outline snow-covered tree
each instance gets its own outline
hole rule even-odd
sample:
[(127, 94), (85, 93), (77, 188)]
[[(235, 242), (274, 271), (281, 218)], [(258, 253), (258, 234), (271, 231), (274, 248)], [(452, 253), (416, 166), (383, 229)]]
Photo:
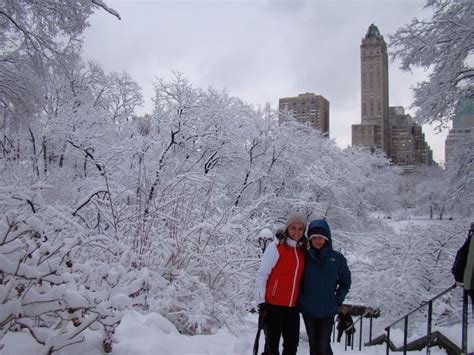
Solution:
[(362, 233), (367, 235), (359, 238), (359, 247), (356, 253), (357, 257), (351, 265), (353, 281), (350, 297), (380, 308), (385, 319), (395, 319), (452, 285), (454, 281), (450, 270), (457, 250), (464, 240), (468, 223), (459, 223), (447, 220), (428, 223), (407, 220), (397, 222), (396, 229), (388, 223), (379, 226), (378, 232), (372, 227), (370, 232)]
[(123, 125), (124, 121), (131, 119), (135, 113), (136, 108), (143, 104), (143, 99), (139, 85), (133, 80), (127, 72), (119, 73), (113, 72), (108, 74), (106, 83), (99, 93), (96, 103), (103, 105), (106, 110), (110, 113), (111, 119), (119, 127)]
[(420, 20), (415, 18), (410, 24), (403, 27), (390, 37), (390, 45), (393, 58), (401, 58), (401, 70), (409, 70), (414, 67), (425, 67), (429, 72), (428, 80), (418, 84), (414, 89), (414, 106), (418, 108), (416, 115), (417, 120), (422, 123), (435, 123), (440, 127), (447, 127), (448, 122), (453, 118), (459, 98), (466, 97), (470, 98), (474, 97), (474, 77), (473, 58), (474, 44), (472, 39), (474, 35), (474, 3), (469, 0), (427, 0), (425, 6), (431, 13), (431, 18)]
[(449, 203), (448, 188), (446, 183), (447, 179), (447, 175), (445, 171), (440, 168), (435, 166), (436, 167), (425, 167), (406, 179), (410, 180), (415, 184), (413, 188), (405, 192), (405, 198), (410, 201), (409, 205), (414, 206), (413, 211), (414, 214), (420, 216), (425, 216), (429, 214), (430, 218), (442, 220), (446, 213), (451, 212)]
[(69, 3), (47, 0), (40, 3), (23, 0), (5, 0), (0, 3), (0, 42), (2, 46), (0, 54), (0, 107), (13, 113), (18, 109), (31, 108), (41, 101), (40, 88), (38, 82), (52, 67), (66, 63), (76, 57), (80, 48), (80, 34), (88, 27), (88, 18), (96, 8), (101, 8), (120, 18), (119, 14), (108, 6), (101, 0), (81, 0)]
[(446, 172), (448, 182), (447, 187), (446, 198), (448, 206), (462, 216), (468, 217), (474, 215), (474, 134), (470, 134), (459, 140), (452, 148), (451, 160), (447, 167)]

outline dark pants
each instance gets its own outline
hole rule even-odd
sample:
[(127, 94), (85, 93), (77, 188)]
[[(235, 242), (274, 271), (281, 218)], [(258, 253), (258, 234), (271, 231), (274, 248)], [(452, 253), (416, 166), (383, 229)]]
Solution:
[(344, 331), (344, 329), (338, 328), (337, 338), (337, 342), (340, 342), (342, 335)]
[[(351, 347), (353, 335), (353, 329), (350, 330), (352, 331), (347, 332), (347, 345)], [(337, 341), (338, 342), (340, 342), (342, 335), (344, 331), (344, 329), (340, 328), (338, 328)]]
[(279, 347), (280, 337), (283, 337), (283, 350), (282, 355), (296, 355), (299, 338), (299, 328), (300, 322), (299, 313), (296, 307), (289, 307), (267, 304), (267, 313), (265, 317), (266, 337), (267, 341), (265, 345), (265, 350), (263, 354), (268, 355), (279, 355)]
[(310, 355), (331, 355), (333, 354), (330, 343), (330, 339), (334, 322), (333, 317), (325, 318), (316, 318), (303, 316), (304, 321), (306, 329), (308, 336), (310, 348)]

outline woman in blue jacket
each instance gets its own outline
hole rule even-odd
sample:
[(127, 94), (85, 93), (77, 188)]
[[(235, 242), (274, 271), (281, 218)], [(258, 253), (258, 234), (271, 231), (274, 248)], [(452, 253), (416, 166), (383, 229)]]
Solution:
[(328, 224), (325, 220), (319, 219), (311, 222), (308, 228), (308, 236), (310, 247), (307, 253), (298, 302), (304, 321), (309, 340), (310, 350), (310, 355), (333, 355), (330, 343), (330, 338), (335, 316), (338, 311), (338, 306), (342, 304), (350, 288), (351, 282), (351, 274), (344, 256), (333, 249), (330, 229)]

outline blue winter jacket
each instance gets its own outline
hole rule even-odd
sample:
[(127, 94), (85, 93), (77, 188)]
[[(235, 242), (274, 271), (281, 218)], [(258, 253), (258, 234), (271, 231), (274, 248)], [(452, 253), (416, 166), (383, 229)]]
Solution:
[(316, 227), (326, 229), (328, 236), (328, 240), (323, 248), (319, 251), (311, 247), (307, 253), (306, 257), (304, 270), (299, 294), (298, 305), (302, 314), (309, 317), (320, 318), (332, 317), (336, 315), (338, 311), (338, 306), (343, 303), (345, 297), (349, 291), (351, 283), (351, 274), (344, 256), (332, 248), (332, 240), (329, 226), (325, 220), (315, 220), (308, 226), (308, 231)]

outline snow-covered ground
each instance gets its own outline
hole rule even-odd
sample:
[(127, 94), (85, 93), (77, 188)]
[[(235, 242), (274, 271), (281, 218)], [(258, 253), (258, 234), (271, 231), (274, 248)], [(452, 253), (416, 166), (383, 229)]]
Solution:
[[(257, 317), (253, 314), (249, 316), (245, 324), (242, 324), (242, 334), (236, 336), (223, 329), (212, 335), (185, 336), (180, 334), (172, 324), (160, 315), (155, 313), (145, 315), (132, 311), (126, 314), (116, 333), (117, 343), (114, 344), (113, 355), (146, 355), (150, 354), (171, 355), (198, 355), (202, 354), (211, 355), (233, 354), (238, 355), (247, 355), (252, 353), (253, 343), (255, 335)], [(11, 332), (6, 335), (6, 347), (1, 351), (2, 355), (22, 355), (41, 354), (41, 347), (34, 343), (32, 338), (21, 332)], [(103, 355), (101, 340), (91, 333), (86, 334), (87, 342), (64, 348), (64, 354), (73, 355), (78, 354)], [(361, 352), (357, 349), (345, 351), (343, 344), (333, 343), (334, 354), (360, 353), (371, 355), (385, 354), (386, 350), (385, 346), (364, 347)], [(302, 326), (300, 344), (297, 354), (309, 354), (309, 348), (303, 324)], [(432, 355), (447, 354), (444, 350), (437, 348), (432, 348)], [(263, 333), (262, 335), (259, 349), (263, 350)], [(355, 344), (359, 345), (357, 339)]]

